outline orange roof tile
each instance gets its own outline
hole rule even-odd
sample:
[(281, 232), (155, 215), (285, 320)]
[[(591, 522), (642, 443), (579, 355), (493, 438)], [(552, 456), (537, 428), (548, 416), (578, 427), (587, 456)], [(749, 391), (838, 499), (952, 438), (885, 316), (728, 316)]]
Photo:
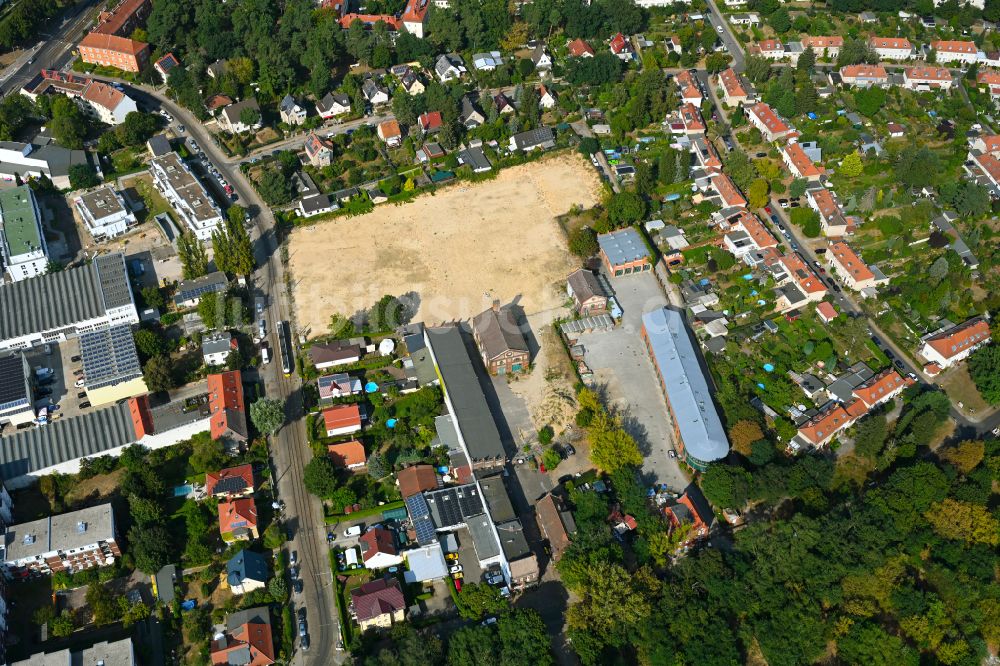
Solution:
[(92, 32), (85, 37), (79, 42), (79, 46), (127, 54), (133, 56), (137, 56), (148, 49), (148, 44), (115, 35), (96, 33)]
[(953, 76), (949, 70), (945, 68), (927, 67), (914, 67), (905, 69), (904, 74), (905, 79), (928, 81), (949, 81), (953, 79)]
[(788, 156), (789, 160), (794, 166), (800, 177), (807, 178), (821, 175), (826, 172), (821, 166), (817, 166), (806, 154), (801, 146), (797, 143), (793, 143), (783, 147), (783, 152)]
[(737, 73), (731, 67), (719, 73), (719, 81), (726, 94), (731, 97), (746, 97), (747, 93), (742, 84)]
[(846, 243), (840, 242), (833, 242), (828, 249), (828, 254), (837, 264), (857, 282), (861, 282), (874, 279), (874, 275), (861, 258)]
[(437, 475), (434, 469), (431, 465), (415, 465), (399, 471), (396, 475), (401, 495), (405, 498), (418, 494), (426, 490), (435, 490), (438, 486)]
[(251, 529), (257, 527), (257, 511), (253, 498), (242, 498), (229, 501), (220, 502), (218, 506), (220, 533), (226, 534), (241, 528)]
[(332, 430), (352, 426), (360, 426), (361, 422), (360, 407), (356, 404), (347, 404), (345, 405), (339, 405), (325, 409), (322, 413), (327, 430)]
[(939, 52), (948, 53), (958, 53), (975, 54), (979, 51), (975, 43), (971, 41), (947, 40), (937, 40), (930, 43), (931, 48)]
[(982, 319), (976, 318), (963, 323), (935, 336), (928, 338), (925, 342), (938, 352), (941, 356), (947, 359), (964, 352), (970, 348), (990, 340), (991, 334), (988, 323)]
[(868, 380), (854, 389), (853, 395), (866, 404), (869, 409), (893, 396), (907, 386), (908, 382), (893, 368), (889, 368)]
[(209, 402), (211, 435), (213, 439), (219, 439), (226, 436), (234, 435), (244, 438), (248, 436), (242, 380), (239, 370), (207, 375), (207, 385)]
[(821, 412), (799, 428), (798, 434), (812, 444), (819, 445), (833, 436), (836, 432), (852, 423), (854, 419), (839, 403), (833, 403), (826, 410)]
[(712, 187), (719, 193), (726, 206), (745, 206), (747, 202), (743, 197), (736, 186), (727, 174), (721, 173), (711, 177)]
[(348, 468), (359, 465), (364, 465), (367, 461), (365, 449), (362, 443), (356, 440), (347, 442), (328, 445), (327, 450), (328, 454), (337, 466)]

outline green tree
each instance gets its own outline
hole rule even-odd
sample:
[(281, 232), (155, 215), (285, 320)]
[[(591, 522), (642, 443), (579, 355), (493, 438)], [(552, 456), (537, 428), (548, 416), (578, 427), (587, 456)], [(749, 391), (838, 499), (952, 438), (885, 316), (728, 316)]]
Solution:
[[(304, 469), (303, 482), (307, 490), (318, 497), (326, 499), (332, 497), (337, 488), (337, 468), (328, 455), (320, 455), (312, 458)], [(340, 507), (345, 506), (341, 503)]]
[(250, 416), (255, 428), (261, 433), (267, 435), (274, 434), (284, 424), (285, 418), (284, 410), (285, 406), (284, 401), (271, 398), (259, 398), (250, 405)]
[(212, 241), (215, 257), (216, 266), (223, 272), (233, 275), (247, 276), (252, 273), (256, 263), (253, 252), (253, 246), (247, 229), (244, 222), (244, 211), (242, 207), (234, 206), (230, 210), (223, 225), (212, 232)]
[(538, 612), (533, 609), (516, 609), (502, 615), (497, 624), (501, 648), (501, 659), (504, 666), (549, 666), (554, 663), (552, 656), (548, 632)]
[(796, 64), (797, 70), (801, 72), (810, 72), (814, 69), (816, 61), (816, 54), (812, 47), (809, 47), (800, 54)]
[(151, 525), (143, 527), (136, 525), (129, 530), (128, 537), (130, 549), (129, 551), (134, 560), (137, 569), (147, 574), (152, 575), (169, 562), (171, 547), (173, 541), (167, 530), (161, 525)]
[(154, 308), (162, 311), (166, 306), (166, 300), (159, 288), (154, 285), (150, 285), (142, 288), (141, 293), (142, 299), (148, 308)]
[(155, 331), (146, 328), (142, 328), (135, 331), (133, 335), (136, 348), (142, 356), (148, 359), (163, 354), (166, 350), (166, 344), (162, 337)]
[(849, 178), (854, 178), (860, 175), (863, 171), (863, 165), (861, 155), (856, 151), (846, 154), (842, 160), (838, 168), (838, 172), (842, 175)]
[(182, 265), (182, 272), (184, 279), (189, 280), (208, 274), (208, 259), (207, 252), (202, 242), (192, 232), (184, 232), (178, 238), (178, 255)]
[(293, 190), (291, 182), (287, 176), (279, 170), (271, 169), (266, 171), (255, 184), (258, 191), (267, 203), (272, 206), (279, 206), (290, 202), (293, 197)]
[(194, 473), (199, 474), (220, 469), (226, 466), (227, 460), (222, 443), (212, 439), (206, 435), (192, 437), (192, 452), (187, 462)]
[(375, 479), (380, 479), (386, 477), (391, 470), (385, 455), (379, 452), (374, 452), (368, 457), (367, 464), (367, 471), (369, 476)]
[(129, 512), (133, 521), (140, 526), (144, 526), (159, 523), (163, 518), (163, 508), (160, 500), (149, 499), (132, 494), (128, 496)]
[(751, 207), (756, 208), (763, 208), (767, 203), (769, 190), (767, 181), (762, 178), (753, 180), (747, 190), (747, 199)]
[(614, 226), (622, 226), (640, 221), (644, 218), (646, 211), (646, 204), (640, 195), (633, 192), (626, 191), (613, 195), (608, 206), (608, 215), (609, 219)]
[(568, 246), (571, 253), (579, 257), (586, 258), (592, 256), (597, 253), (599, 246), (597, 240), (597, 233), (592, 228), (584, 226), (573, 230), (569, 235)]
[(159, 117), (153, 114), (135, 111), (127, 114), (122, 123), (116, 127), (115, 134), (123, 146), (138, 146), (143, 144), (158, 131), (160, 124)]
[(742, 468), (715, 463), (711, 465), (701, 477), (701, 487), (707, 499), (715, 505), (725, 508), (740, 508), (745, 505), (749, 498), (750, 482), (750, 475)]
[(863, 88), (854, 93), (855, 106), (862, 115), (873, 118), (884, 105), (886, 101), (886, 94), (884, 89), (876, 86), (867, 88)]
[(979, 392), (985, 401), (992, 405), (1000, 404), (1000, 345), (992, 343), (975, 350), (969, 357), (967, 363), (968, 370)]
[(551, 471), (557, 468), (562, 460), (561, 454), (555, 449), (550, 447), (543, 451), (541, 460), (547, 471)]
[(53, 136), (58, 143), (65, 148), (76, 150), (81, 150), (88, 131), (87, 119), (78, 105), (67, 97), (56, 96), (51, 103), (52, 119), (48, 126)]
[(642, 466), (643, 458), (635, 439), (621, 427), (619, 423), (603, 412), (596, 415), (590, 427), (589, 431), (591, 442), (591, 461), (601, 470), (611, 472), (624, 466)]
[(70, 167), (68, 173), (71, 188), (75, 190), (80, 189), (85, 189), (99, 185), (101, 181), (93, 167), (88, 164), (75, 164)]
[(268, 591), (274, 600), (279, 603), (282, 603), (286, 601), (288, 596), (288, 586), (283, 574), (278, 573), (269, 580), (267, 587)]
[(259, 110), (251, 107), (246, 107), (241, 110), (239, 119), (242, 124), (252, 128), (258, 124), (262, 118)]
[(502, 646), (497, 632), (493, 627), (473, 625), (460, 628), (452, 635), (448, 642), (447, 666), (502, 666), (501, 655)]
[(53, 636), (61, 638), (70, 636), (74, 632), (76, 627), (73, 613), (67, 609), (62, 611), (60, 615), (51, 620), (49, 624), (49, 629)]
[(496, 587), (482, 583), (470, 583), (463, 586), (458, 595), (458, 608), (460, 615), (464, 618), (472, 620), (480, 620), (487, 615), (498, 615), (508, 607), (508, 603), (500, 594)]
[(164, 355), (157, 355), (149, 359), (146, 363), (143, 368), (144, 381), (149, 391), (153, 393), (170, 390), (176, 386), (176, 382), (173, 375), (173, 366), (169, 358)]
[(947, 498), (941, 502), (932, 506), (925, 516), (936, 532), (945, 538), (995, 546), (1000, 542), (1000, 523), (984, 505)]
[(120, 607), (117, 601), (105, 585), (98, 583), (94, 583), (88, 586), (85, 596), (88, 607), (92, 614), (94, 625), (101, 626), (117, 621), (120, 616)]
[(408, 314), (406, 306), (396, 297), (391, 295), (385, 295), (367, 311), (367, 320), (370, 330), (374, 332), (381, 332), (394, 330), (395, 328), (408, 322)]
[(807, 188), (808, 183), (805, 179), (797, 178), (789, 185), (789, 196), (792, 198), (798, 198), (804, 195)]

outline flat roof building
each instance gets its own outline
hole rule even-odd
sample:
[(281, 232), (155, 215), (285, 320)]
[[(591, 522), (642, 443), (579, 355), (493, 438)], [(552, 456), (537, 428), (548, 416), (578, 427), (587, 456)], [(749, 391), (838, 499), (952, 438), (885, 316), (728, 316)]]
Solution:
[(127, 207), (121, 194), (116, 191), (112, 185), (109, 184), (75, 198), (74, 203), (77, 211), (91, 236), (96, 240), (110, 239), (122, 235), (131, 227), (138, 223), (135, 214)]
[(189, 229), (201, 240), (210, 242), (213, 231), (222, 223), (222, 214), (202, 185), (175, 153), (171, 153), (154, 158), (150, 161), (150, 170), (157, 188), (168, 201)]
[(179, 308), (193, 307), (198, 304), (203, 294), (208, 293), (218, 293), (225, 292), (229, 285), (229, 279), (224, 273), (216, 271), (193, 279), (180, 281), (177, 286), (174, 299), (175, 305)]
[(6, 272), (14, 282), (44, 274), (47, 270), (48, 260), (48, 251), (41, 225), (41, 218), (34, 193), (28, 185), (0, 190), (0, 252)]
[(714, 404), (707, 380), (696, 347), (692, 344), (682, 314), (665, 307), (643, 314), (642, 336), (658, 376), (674, 428), (674, 433), (681, 456), (694, 469), (704, 471), (709, 463), (727, 457), (729, 445), (721, 420)]
[(65, 648), (56, 652), (46, 653), (37, 653), (25, 660), (14, 662), (10, 666), (133, 666), (137, 664), (133, 642), (131, 638), (125, 638), (114, 642), (103, 641), (81, 650)]
[(87, 398), (95, 406), (110, 404), (123, 399), (148, 393), (130, 325), (119, 325), (86, 333), (81, 336), (80, 345)]
[(61, 571), (75, 572), (84, 569), (111, 564), (121, 552), (116, 542), (115, 520), (111, 502), (60, 515), (50, 516), (33, 521), (8, 527), (3, 537), (2, 566), (4, 574), (9, 577), (31, 571), (42, 573)]
[(474, 469), (490, 469), (502, 467), (508, 458), (473, 363), (469, 348), (460, 328), (456, 326), (438, 328), (427, 328), (424, 332), (425, 340), (435, 367), (441, 380), (445, 402), (453, 421), (462, 448)]
[(23, 353), (0, 356), (0, 426), (8, 422), (16, 426), (31, 422), (35, 417), (32, 397), (31, 370), (26, 358)]
[(140, 322), (129, 282), (123, 253), (99, 255), (88, 265), (44, 275), (34, 279), (17, 282), (0, 288), (0, 349), (23, 349), (49, 342), (63, 341), (86, 332), (121, 324), (134, 324)]
[(649, 250), (638, 231), (630, 227), (621, 229), (597, 236), (602, 259), (609, 274), (616, 277), (650, 270), (652, 266)]

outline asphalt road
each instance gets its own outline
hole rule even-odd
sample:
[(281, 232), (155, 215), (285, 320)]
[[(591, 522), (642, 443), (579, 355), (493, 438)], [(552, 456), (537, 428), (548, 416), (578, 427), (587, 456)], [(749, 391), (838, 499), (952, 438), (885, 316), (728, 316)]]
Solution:
[[(733, 59), (731, 67), (738, 72), (742, 72), (745, 67), (745, 54), (741, 45), (734, 35), (728, 22), (718, 9), (714, 0), (707, 0), (707, 5), (711, 18), (711, 23), (718, 35), (722, 40)], [(720, 26), (724, 29), (720, 32), (717, 30)]]
[(71, 51), (93, 19), (96, 13), (96, 0), (83, 0), (80, 4), (67, 9), (61, 18), (52, 19), (46, 29), (38, 35), (42, 42), (26, 52), (0, 76), (0, 96), (6, 96), (9, 92), (18, 90), (42, 69), (60, 69), (68, 63), (72, 57)]
[[(301, 576), (305, 583), (303, 595), (293, 595), (292, 604), (295, 609), (304, 601), (306, 607), (311, 646), (307, 653), (297, 649), (293, 662), (300, 664), (339, 664), (344, 662), (346, 653), (334, 649), (341, 635), (334, 599), (323, 509), (319, 500), (306, 492), (303, 481), (303, 470), (311, 455), (304, 429), (301, 384), (298, 376), (284, 377), (279, 358), (260, 369), (267, 396), (286, 400), (287, 423), (271, 440), (272, 473), (277, 481), (278, 497), (285, 502), (284, 525), (294, 538), (285, 546), (286, 552), (297, 551)], [(125, 85), (127, 94), (150, 109), (163, 108), (183, 125), (239, 195), (239, 203), (250, 210), (256, 225), (252, 233), (259, 268), (254, 272), (255, 295), (267, 298), (266, 315), (271, 350), (278, 350), (274, 324), (279, 321), (293, 321), (291, 304), (285, 289), (284, 267), (281, 262), (273, 214), (249, 183), (236, 164), (227, 160), (203, 125), (189, 112), (155, 90)]]

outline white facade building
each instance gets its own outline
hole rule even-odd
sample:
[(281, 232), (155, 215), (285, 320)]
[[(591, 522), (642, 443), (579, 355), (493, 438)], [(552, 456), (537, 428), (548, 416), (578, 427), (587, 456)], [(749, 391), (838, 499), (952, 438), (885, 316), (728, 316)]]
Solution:
[(123, 234), (132, 226), (137, 225), (137, 220), (133, 212), (127, 207), (121, 194), (115, 191), (113, 185), (106, 185), (96, 190), (76, 198), (74, 204), (88, 231), (95, 240), (114, 238)]
[(41, 225), (41, 217), (34, 194), (28, 185), (0, 191), (0, 252), (7, 273), (13, 281), (23, 280), (45, 274), (47, 270), (48, 260), (47, 247)]
[(201, 240), (210, 242), (212, 233), (223, 221), (222, 214), (199, 181), (182, 162), (176, 152), (155, 158), (150, 163), (150, 170), (157, 188), (169, 202), (188, 228)]

